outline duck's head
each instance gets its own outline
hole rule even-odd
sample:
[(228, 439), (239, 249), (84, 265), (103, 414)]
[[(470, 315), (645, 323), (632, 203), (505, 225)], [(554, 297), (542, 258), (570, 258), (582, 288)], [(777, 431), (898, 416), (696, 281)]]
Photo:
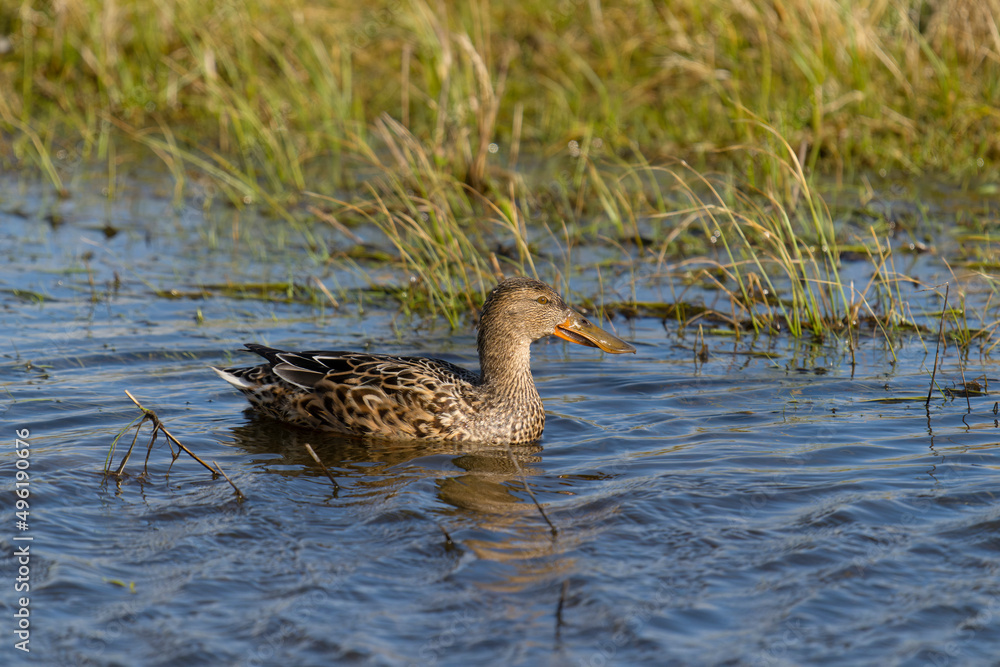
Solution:
[(549, 335), (554, 335), (574, 343), (598, 348), (606, 352), (618, 354), (636, 351), (634, 347), (606, 331), (592, 324), (588, 319), (565, 303), (559, 294), (546, 284), (536, 280), (522, 277), (513, 277), (501, 281), (492, 291), (484, 303), (478, 336), (481, 350), (485, 341), (502, 343), (505, 339), (516, 344), (529, 343)]

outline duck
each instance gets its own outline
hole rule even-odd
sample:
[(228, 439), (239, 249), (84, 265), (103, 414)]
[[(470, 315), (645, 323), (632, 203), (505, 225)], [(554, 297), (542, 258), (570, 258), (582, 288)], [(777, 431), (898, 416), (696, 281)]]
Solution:
[(512, 277), (501, 280), (490, 292), (483, 305), (476, 339), (480, 366), (479, 373), (441, 359), (345, 351), (317, 351), (289, 352), (258, 344), (245, 344), (246, 349), (263, 357), (267, 363), (251, 367), (213, 368), (219, 376), (246, 396), (254, 410), (279, 421), (317, 431), (390, 440), (416, 440), (527, 444), (541, 439), (546, 417), (530, 368), (530, 345), (549, 335), (580, 345), (594, 347), (612, 354), (635, 353), (635, 347), (593, 324), (582, 314), (568, 305), (550, 285), (528, 277)]

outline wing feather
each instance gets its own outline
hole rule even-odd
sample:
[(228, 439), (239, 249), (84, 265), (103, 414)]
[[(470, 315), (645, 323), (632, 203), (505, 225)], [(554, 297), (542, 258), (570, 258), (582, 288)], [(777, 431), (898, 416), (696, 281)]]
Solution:
[(309, 351), (292, 353), (250, 343), (247, 348), (269, 360), (269, 374), (277, 380), (311, 392), (301, 398), (300, 409), (338, 431), (341, 425), (349, 432), (392, 434), (418, 437), (446, 431), (473, 411), (481, 399), (474, 390), (480, 379), (478, 374), (441, 359), (418, 357), (407, 357), (339, 351)]

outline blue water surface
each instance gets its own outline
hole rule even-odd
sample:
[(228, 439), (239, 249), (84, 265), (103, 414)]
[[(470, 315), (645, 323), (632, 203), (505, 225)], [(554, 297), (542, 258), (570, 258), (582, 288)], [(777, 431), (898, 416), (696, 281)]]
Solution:
[[(475, 368), (475, 331), (468, 322), (453, 331), (441, 320), (405, 316), (351, 289), (369, 284), (360, 271), (308, 259), (308, 243), (292, 234), (275, 238), (273, 221), (225, 207), (175, 206), (170, 188), (139, 187), (140, 195), (109, 204), (99, 193), (60, 202), (38, 184), (7, 182), (0, 208), (0, 347), (2, 531), (1, 655), (3, 664), (86, 665), (611, 665), (990, 664), (1000, 658), (1000, 437), (994, 396), (928, 395), (935, 347), (915, 336), (888, 343), (876, 332), (863, 332), (852, 357), (845, 342), (734, 335), (652, 318), (605, 323), (638, 347), (637, 355), (614, 356), (551, 339), (533, 347), (533, 370), (549, 419), (540, 444), (506, 449), (363, 442), (291, 429), (244, 412), (245, 400), (210, 371), (208, 366), (256, 362), (241, 343), (434, 355)], [(155, 411), (169, 431), (202, 460), (225, 471), (235, 488), (159, 436), (150, 450), (147, 424), (119, 477), (103, 474), (113, 441), (140, 413), (124, 391)], [(354, 299), (343, 304), (282, 302), (219, 289), (219, 285), (310, 281), (315, 279)], [(949, 345), (936, 373), (940, 387), (954, 388), (975, 377), (997, 382), (996, 354), (963, 357)], [(17, 548), (30, 540), (30, 654), (15, 649)], [(26, 532), (15, 528), (15, 431), (30, 431), (30, 515)], [(109, 465), (116, 470), (133, 439), (134, 427), (117, 440)], [(305, 450), (308, 442), (336, 477), (338, 491)]]

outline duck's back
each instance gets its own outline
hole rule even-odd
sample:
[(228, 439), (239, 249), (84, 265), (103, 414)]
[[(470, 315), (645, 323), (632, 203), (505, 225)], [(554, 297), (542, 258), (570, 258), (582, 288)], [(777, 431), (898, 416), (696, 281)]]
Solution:
[(482, 406), (478, 374), (441, 359), (332, 351), (287, 352), (258, 345), (247, 345), (249, 349), (265, 357), (269, 363), (258, 366), (217, 371), (222, 377), (242, 391), (258, 411), (285, 422), (336, 432), (392, 438), (456, 440), (476, 439), (471, 426)]

